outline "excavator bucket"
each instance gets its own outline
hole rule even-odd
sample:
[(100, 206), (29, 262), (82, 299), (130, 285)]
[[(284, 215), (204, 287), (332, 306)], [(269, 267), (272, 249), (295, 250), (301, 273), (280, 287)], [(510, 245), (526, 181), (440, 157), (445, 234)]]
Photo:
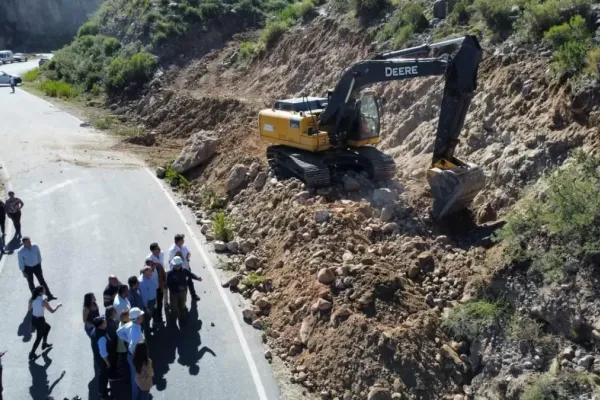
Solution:
[(443, 168), (433, 167), (428, 170), (427, 177), (434, 199), (433, 206), (433, 218), (440, 219), (462, 209), (467, 208), (477, 194), (482, 190), (485, 185), (485, 176), (482, 168), (474, 164), (468, 163), (464, 163), (464, 165), (451, 168)]

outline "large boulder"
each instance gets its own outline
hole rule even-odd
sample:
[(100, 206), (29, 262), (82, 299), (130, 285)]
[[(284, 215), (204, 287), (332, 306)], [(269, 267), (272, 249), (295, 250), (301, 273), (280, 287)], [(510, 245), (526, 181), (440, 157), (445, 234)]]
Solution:
[(227, 192), (233, 191), (239, 188), (245, 181), (248, 170), (244, 165), (240, 164), (236, 164), (231, 171), (227, 181)]
[(178, 173), (183, 173), (206, 162), (215, 154), (217, 147), (217, 138), (215, 133), (211, 131), (204, 131), (204, 130), (195, 133), (187, 140), (180, 154), (171, 167)]

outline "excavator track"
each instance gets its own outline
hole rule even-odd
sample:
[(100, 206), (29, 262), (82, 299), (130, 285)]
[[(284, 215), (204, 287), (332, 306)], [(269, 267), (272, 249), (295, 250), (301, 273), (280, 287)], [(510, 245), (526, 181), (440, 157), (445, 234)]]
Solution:
[(272, 146), (267, 148), (267, 157), (271, 168), (279, 175), (285, 178), (295, 177), (303, 181), (309, 187), (325, 187), (331, 185), (331, 176), (329, 168), (323, 161), (321, 157), (312, 153), (281, 146)]
[(392, 157), (380, 151), (373, 147), (363, 147), (356, 150), (358, 154), (366, 159), (370, 170), (371, 179), (375, 181), (392, 179), (395, 175), (396, 171), (396, 165)]

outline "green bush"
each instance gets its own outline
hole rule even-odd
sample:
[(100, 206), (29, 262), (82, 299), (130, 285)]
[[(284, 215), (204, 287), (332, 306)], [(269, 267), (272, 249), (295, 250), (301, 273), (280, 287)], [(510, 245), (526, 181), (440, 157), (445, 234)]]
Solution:
[(59, 81), (47, 80), (42, 82), (40, 88), (46, 95), (50, 97), (54, 97), (66, 99), (70, 99), (76, 97), (78, 93), (73, 87), (66, 83)]
[(508, 307), (500, 303), (494, 303), (483, 300), (478, 300), (465, 303), (453, 308), (447, 317), (442, 323), (442, 327), (449, 331), (453, 337), (459, 340), (473, 340), (481, 335), (493, 330), (500, 330), (502, 321), (508, 314)]
[(242, 62), (249, 60), (250, 60), (257, 54), (259, 50), (257, 44), (253, 42), (241, 42), (239, 51), (237, 55), (237, 61)]
[(587, 28), (585, 19), (580, 15), (575, 15), (570, 20), (570, 21), (560, 25), (554, 26), (544, 33), (543, 40), (556, 49), (564, 45), (569, 41), (586, 41), (591, 38), (591, 34)]
[(212, 231), (214, 236), (216, 240), (227, 242), (233, 239), (232, 221), (230, 217), (226, 216), (222, 210), (220, 210), (212, 216)]
[(145, 84), (153, 75), (157, 66), (157, 62), (156, 57), (149, 53), (145, 52), (140, 52), (129, 58), (119, 56), (112, 60), (108, 67), (105, 87), (108, 93), (115, 93), (124, 89), (131, 84)]
[(533, 375), (529, 378), (528, 383), (520, 398), (523, 400), (553, 400), (579, 398), (586, 395), (593, 394), (597, 395), (600, 388), (600, 378), (592, 374), (584, 372), (565, 372), (561, 371), (556, 374), (546, 373), (537, 375)]
[(585, 67), (588, 53), (590, 49), (590, 45), (591, 41), (569, 41), (563, 45), (554, 53), (553, 66), (558, 73), (573, 69), (579, 71)]
[(588, 53), (586, 61), (586, 66), (584, 70), (585, 73), (591, 75), (596, 76), (600, 75), (600, 48), (594, 46)]
[(485, 21), (487, 26), (495, 33), (503, 34), (512, 30), (513, 22), (511, 18), (511, 9), (515, 3), (511, 0), (476, 0), (473, 5), (474, 9), (478, 12)]
[(383, 28), (377, 36), (380, 40), (384, 41), (391, 38), (394, 48), (404, 47), (409, 44), (415, 33), (422, 33), (428, 28), (429, 24), (427, 19), (424, 14), (423, 6), (418, 3), (403, 3), (397, 8), (389, 22), (385, 24)]
[(37, 67), (33, 69), (28, 71), (24, 74), (23, 74), (22, 78), (24, 82), (32, 82), (38, 79), (38, 78), (40, 74), (40, 69), (41, 68)]
[(534, 320), (526, 316), (514, 314), (510, 320), (507, 329), (507, 336), (513, 340), (524, 340), (528, 342), (532, 345), (536, 345), (540, 340), (542, 336), (542, 325)]
[(265, 277), (255, 272), (252, 272), (244, 279), (243, 284), (249, 287), (256, 287), (265, 282)]
[(542, 277), (547, 281), (555, 281), (561, 278), (567, 270), (586, 264), (590, 258), (600, 256), (600, 158), (587, 154), (582, 151), (575, 151), (568, 164), (560, 168), (554, 168), (542, 178), (543, 192), (531, 190), (507, 216), (507, 224), (496, 234), (496, 240), (503, 240), (506, 246), (504, 251), (508, 262), (531, 262), (531, 272)]
[(189, 189), (190, 182), (182, 175), (173, 169), (168, 165), (165, 169), (166, 171), (165, 176), (165, 180), (167, 180), (171, 186), (176, 187), (180, 187), (185, 190)]
[(97, 129), (104, 130), (108, 130), (112, 128), (115, 122), (115, 121), (114, 117), (110, 116), (105, 116), (103, 117), (97, 118), (92, 121), (92, 125)]
[(543, 2), (537, 1), (529, 1), (525, 7), (522, 24), (529, 40), (536, 41), (543, 38), (544, 33), (553, 27), (567, 22), (574, 16), (578, 14), (584, 16), (588, 15), (591, 5), (591, 0), (547, 0)]
[(460, 0), (455, 3), (451, 13), (448, 16), (447, 20), (450, 25), (464, 25), (468, 24), (471, 17), (471, 2), (468, 0)]
[(79, 28), (77, 35), (77, 37), (80, 37), (88, 35), (96, 35), (98, 34), (100, 30), (98, 24), (94, 22), (90, 21), (85, 23)]
[(284, 21), (274, 21), (276, 22), (269, 23), (261, 33), (260, 37), (260, 41), (264, 44), (266, 48), (271, 48), (288, 29), (288, 24)]
[(389, 6), (388, 0), (351, 0), (351, 4), (352, 8), (355, 12), (356, 16), (367, 19), (374, 17), (378, 15), (385, 9)]

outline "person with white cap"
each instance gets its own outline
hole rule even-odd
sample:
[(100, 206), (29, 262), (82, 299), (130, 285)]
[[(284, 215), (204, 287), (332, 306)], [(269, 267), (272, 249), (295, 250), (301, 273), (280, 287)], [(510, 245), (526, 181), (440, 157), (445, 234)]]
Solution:
[(141, 328), (144, 318), (144, 312), (137, 307), (132, 307), (129, 313), (130, 322), (124, 325), (117, 330), (117, 336), (127, 344), (127, 358), (130, 370), (132, 393), (132, 399), (137, 399), (139, 388), (135, 382), (135, 369), (133, 363), (133, 355), (136, 347), (139, 342), (145, 339)]
[(171, 316), (179, 320), (179, 325), (181, 326), (185, 324), (186, 311), (187, 289), (188, 289), (187, 282), (189, 278), (201, 281), (202, 279), (187, 269), (183, 268), (183, 260), (178, 255), (172, 259), (172, 269), (167, 274), (167, 284), (169, 292), (171, 312)]
[[(183, 234), (177, 234), (174, 238), (174, 243), (169, 249), (169, 262), (173, 268), (172, 261), (176, 256), (180, 256), (183, 262), (181, 267), (188, 270), (191, 272), (191, 268), (189, 262), (191, 257), (191, 253), (185, 244), (185, 238)], [(191, 296), (194, 301), (199, 301), (200, 299), (195, 290), (191, 276), (187, 281), (188, 288), (190, 292)]]

